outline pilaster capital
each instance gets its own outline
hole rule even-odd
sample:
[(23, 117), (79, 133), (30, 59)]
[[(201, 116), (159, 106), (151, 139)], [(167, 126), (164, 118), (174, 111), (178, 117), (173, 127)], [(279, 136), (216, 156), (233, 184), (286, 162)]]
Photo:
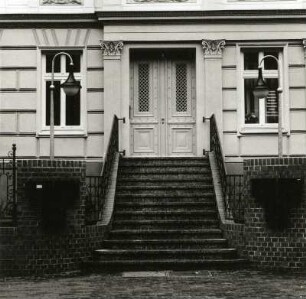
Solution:
[(120, 56), (123, 49), (124, 43), (121, 41), (101, 41), (100, 44), (102, 51), (104, 56)]
[(203, 39), (202, 42), (202, 47), (204, 52), (204, 56), (217, 57), (222, 55), (222, 50), (224, 49), (226, 42), (224, 39), (220, 40), (215, 40)]

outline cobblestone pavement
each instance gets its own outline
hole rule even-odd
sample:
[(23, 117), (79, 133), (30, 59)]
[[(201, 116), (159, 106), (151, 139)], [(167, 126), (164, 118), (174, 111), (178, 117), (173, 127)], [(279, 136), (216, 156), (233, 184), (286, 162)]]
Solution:
[(289, 273), (283, 274), (279, 274), (255, 271), (200, 271), (198, 272), (136, 272), (116, 274), (106, 274), (59, 278), (9, 278), (0, 280), (0, 298), (41, 299), (66, 298), (64, 299), (115, 298), (120, 298), (124, 299), (135, 298), (143, 298), (147, 299), (158, 298), (174, 298), (179, 299), (202, 298), (206, 299), (233, 298), (293, 298), (306, 299), (306, 274), (295, 274)]

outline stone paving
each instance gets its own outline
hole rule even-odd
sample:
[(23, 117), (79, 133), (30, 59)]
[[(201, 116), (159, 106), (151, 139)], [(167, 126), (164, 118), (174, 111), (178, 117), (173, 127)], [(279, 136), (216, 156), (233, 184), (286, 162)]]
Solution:
[(184, 299), (199, 298), (208, 299), (231, 298), (293, 298), (306, 299), (306, 274), (281, 273), (273, 273), (241, 270), (239, 271), (211, 271), (179, 272), (135, 272), (116, 274), (97, 274), (84, 276), (47, 278), (2, 278), (0, 281), (0, 298), (43, 299), (63, 298), (68, 299), (110, 298), (135, 299), (169, 298)]

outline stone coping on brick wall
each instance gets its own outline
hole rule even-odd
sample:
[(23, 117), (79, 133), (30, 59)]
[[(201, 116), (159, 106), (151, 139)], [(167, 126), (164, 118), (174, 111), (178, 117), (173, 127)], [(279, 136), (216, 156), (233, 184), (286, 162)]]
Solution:
[(17, 159), (17, 167), (67, 167), (85, 167), (86, 165), (86, 161), (82, 160), (63, 160), (57, 159), (53, 160), (47, 159)]
[(243, 164), (244, 162), (244, 167), (251, 166), (277, 166), (296, 165), (301, 165), (306, 164), (306, 156), (304, 157), (294, 157), (274, 158), (258, 158), (248, 159), (244, 159)]

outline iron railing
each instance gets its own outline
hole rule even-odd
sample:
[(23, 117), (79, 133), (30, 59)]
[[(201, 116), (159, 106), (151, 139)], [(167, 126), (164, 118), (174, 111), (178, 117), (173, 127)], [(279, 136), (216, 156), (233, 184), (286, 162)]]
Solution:
[(226, 210), (228, 210), (226, 214), (227, 218), (233, 220), (238, 223), (243, 223), (244, 221), (244, 215), (245, 205), (243, 196), (244, 180), (243, 175), (227, 175), (226, 194), (226, 201), (228, 206)]
[(226, 196), (226, 192), (227, 188), (226, 185), (227, 181), (226, 176), (226, 171), (224, 163), (223, 154), (222, 148), (220, 140), (219, 133), (216, 121), (215, 115), (213, 114), (210, 119), (210, 150), (214, 152), (216, 160), (218, 171), (219, 173), (222, 192), (223, 198), (227, 197)]
[(0, 222), (1, 226), (7, 226), (16, 224), (17, 216), (17, 211), (16, 188), (17, 171), (16, 162), (16, 144), (12, 144), (12, 150), (8, 154), (7, 158), (0, 159)]
[(230, 219), (236, 222), (243, 222), (244, 213), (243, 194), (243, 175), (227, 175), (227, 174), (224, 162), (224, 157), (218, 129), (216, 120), (215, 115), (212, 115), (210, 119), (210, 150), (214, 152), (217, 166), (219, 174), (222, 194), (224, 201), (225, 211), (225, 215), (226, 219)]
[(95, 177), (87, 177), (87, 195), (85, 207), (85, 218), (87, 224), (92, 224), (98, 222), (101, 218), (104, 205), (105, 201), (105, 197), (109, 186), (110, 186), (112, 171), (116, 154), (119, 150), (119, 134), (118, 117), (114, 114), (111, 131), (107, 148), (105, 155), (102, 169), (101, 176)]

